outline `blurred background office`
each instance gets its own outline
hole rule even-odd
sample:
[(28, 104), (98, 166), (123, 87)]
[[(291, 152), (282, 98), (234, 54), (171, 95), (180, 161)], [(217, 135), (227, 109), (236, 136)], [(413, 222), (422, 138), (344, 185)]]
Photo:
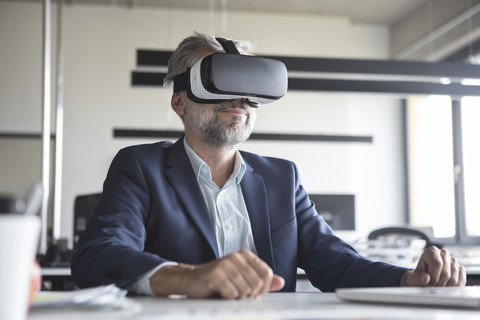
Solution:
[[(51, 58), (49, 86), (44, 84), (45, 30), (44, 1), (24, 0), (0, 0), (0, 194), (19, 198), (47, 172), (50, 180), (47, 214), (49, 240), (65, 239), (67, 246), (73, 247), (74, 204), (77, 196), (99, 193), (109, 165), (116, 152), (124, 146), (173, 138), (167, 132), (183, 130), (182, 123), (170, 108), (171, 89), (162, 88), (159, 82), (136, 79), (164, 73), (164, 68), (143, 63), (138, 58), (141, 53), (172, 51), (182, 39), (196, 31), (253, 41), (258, 55), (296, 58), (301, 63), (329, 62), (340, 71), (343, 59), (356, 67), (364, 61), (413, 62), (433, 63), (434, 69), (456, 62), (454, 67), (442, 76), (426, 68), (427, 75), (391, 75), (385, 67), (358, 74), (330, 71), (318, 76), (332, 80), (329, 87), (296, 87), (279, 101), (261, 107), (254, 133), (269, 136), (247, 141), (241, 149), (271, 156), (277, 156), (295, 161), (299, 167), (303, 184), (328, 220), (348, 209), (347, 223), (339, 222), (333, 227), (348, 240), (355, 241), (375, 229), (392, 225), (424, 228), (448, 245), (480, 245), (480, 204), (476, 196), (480, 191), (480, 156), (475, 138), (479, 136), (480, 96), (479, 78), (480, 0), (211, 0), (64, 0), (58, 10), (58, 1), (51, 1), (50, 14)], [(43, 156), (42, 131), (45, 88), (51, 93), (50, 142), (49, 157)], [(290, 79), (315, 77), (291, 70)], [(374, 85), (394, 80), (394, 90)], [(366, 85), (345, 90), (342, 86), (365, 81)], [(49, 171), (41, 166), (47, 158)], [(126, 128), (130, 134), (117, 134)], [(462, 75), (465, 65), (471, 70)]]

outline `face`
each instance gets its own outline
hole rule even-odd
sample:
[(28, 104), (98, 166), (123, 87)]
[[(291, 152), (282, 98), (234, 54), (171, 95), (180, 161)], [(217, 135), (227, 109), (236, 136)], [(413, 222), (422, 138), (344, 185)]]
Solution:
[(230, 149), (247, 140), (253, 128), (256, 118), (256, 110), (249, 105), (245, 100), (241, 99), (225, 101), (219, 104), (198, 104), (188, 99), (186, 99), (184, 119), (185, 126), (189, 126), (202, 141), (212, 147), (220, 149), (221, 148)]

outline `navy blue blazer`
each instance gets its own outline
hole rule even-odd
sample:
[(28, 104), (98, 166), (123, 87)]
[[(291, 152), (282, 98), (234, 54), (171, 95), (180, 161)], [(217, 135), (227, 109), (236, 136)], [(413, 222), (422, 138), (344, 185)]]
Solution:
[[(111, 283), (124, 288), (134, 283), (145, 272), (166, 261), (173, 261), (196, 265), (219, 258), (213, 224), (181, 139), (175, 143), (163, 142), (124, 148), (115, 156), (104, 183), (102, 194), (96, 207), (94, 215), (80, 239), (78, 247), (72, 261), (72, 278), (79, 287), (88, 287)], [(301, 184), (296, 166), (290, 161), (241, 152), (247, 167), (241, 186), (249, 216), (258, 256), (270, 266), (274, 272), (285, 279), (284, 291), (295, 291), (297, 267), (302, 268), (314, 286), (323, 291), (331, 291), (339, 287), (396, 286), (406, 269), (379, 262), (374, 262), (361, 256), (349, 245), (337, 237), (317, 212)]]

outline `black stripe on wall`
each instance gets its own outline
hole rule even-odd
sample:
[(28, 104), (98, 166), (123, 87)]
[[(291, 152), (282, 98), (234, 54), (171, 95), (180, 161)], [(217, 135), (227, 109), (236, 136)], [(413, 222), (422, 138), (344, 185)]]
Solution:
[(295, 90), (316, 91), (355, 92), (383, 93), (404, 94), (434, 94), (456, 96), (480, 96), (480, 90), (478, 86), (466, 86), (456, 83), (446, 85), (433, 83), (417, 82), (368, 81), (342, 80), (310, 79), (290, 78), (288, 81), (288, 90)]
[(480, 66), (462, 63), (442, 62), (397, 61), (393, 60), (371, 60), (349, 59), (294, 57), (272, 56), (265, 57), (282, 61), (290, 71), (320, 72), (335, 73), (360, 74), (385, 75), (395, 75), (445, 77), (472, 78), (478, 78), (480, 71)]
[[(265, 133), (252, 133), (249, 140), (258, 140), (281, 141), (300, 141), (323, 142), (352, 142), (373, 143), (373, 136), (333, 135), (320, 135), (298, 134), (287, 134)], [(116, 138), (180, 138), (184, 133), (183, 131), (163, 130), (126, 129), (117, 128), (113, 130), (113, 136)]]
[[(387, 93), (398, 94), (438, 94), (454, 96), (480, 96), (480, 89), (476, 86), (465, 86), (460, 84), (454, 83), (447, 85), (431, 83), (417, 82), (369, 81), (339, 80), (289, 78), (288, 83), (288, 90), (305, 91), (353, 92)], [(165, 73), (145, 72), (134, 71), (132, 74), (132, 86), (152, 86), (163, 87), (163, 80), (166, 74)]]
[[(312, 58), (269, 56), (268, 57), (283, 61), (289, 71), (297, 71), (360, 74), (395, 75), (407, 75), (437, 77), (477, 78), (480, 73), (480, 66), (446, 62), (435, 63), (398, 61), (364, 60)], [(373, 81), (296, 78), (291, 77), (288, 81), (288, 90), (303, 91), (358, 92), (402, 94), (440, 94), (454, 96), (480, 96), (479, 86), (466, 86), (456, 83), (447, 84), (406, 81)], [(138, 49), (137, 54), (137, 65), (141, 67), (165, 67), (171, 54), (169, 51)], [(144, 71), (131, 71), (132, 86), (163, 86), (164, 72)]]
[[(480, 73), (480, 66), (476, 65), (454, 62), (429, 62), (407, 61), (381, 60), (342, 59), (326, 58), (292, 57), (278, 56), (263, 56), (261, 57), (276, 59), (284, 62), (289, 71), (297, 71), (320, 72), (372, 74), (383, 75), (406, 75), (425, 76), (446, 77), (469, 78), (477, 78)], [(137, 49), (137, 66), (167, 66), (168, 60), (172, 53), (171, 51), (155, 50)]]
[(131, 74), (132, 86), (158, 86), (162, 87), (163, 85), (163, 79), (165, 78), (166, 74), (166, 73), (145, 72), (133, 71)]
[[(0, 138), (15, 139), (40, 139), (44, 136), (40, 133), (24, 133), (4, 132), (0, 132)], [(50, 136), (51, 140), (56, 138), (56, 134), (51, 132)]]
[(169, 58), (171, 57), (172, 51), (153, 50), (139, 49), (137, 51), (137, 66), (167, 66)]

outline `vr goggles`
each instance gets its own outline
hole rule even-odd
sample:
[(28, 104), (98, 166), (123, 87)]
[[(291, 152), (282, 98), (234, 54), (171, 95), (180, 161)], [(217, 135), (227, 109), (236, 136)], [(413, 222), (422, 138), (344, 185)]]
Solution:
[(244, 98), (248, 100), (250, 105), (255, 106), (260, 103), (268, 103), (280, 99), (287, 92), (287, 69), (281, 61), (240, 54), (231, 40), (216, 38), (224, 47), (227, 53), (215, 53), (201, 59), (184, 73), (177, 75), (174, 79), (174, 92), (186, 90), (188, 98), (198, 103), (220, 103), (227, 100)]

